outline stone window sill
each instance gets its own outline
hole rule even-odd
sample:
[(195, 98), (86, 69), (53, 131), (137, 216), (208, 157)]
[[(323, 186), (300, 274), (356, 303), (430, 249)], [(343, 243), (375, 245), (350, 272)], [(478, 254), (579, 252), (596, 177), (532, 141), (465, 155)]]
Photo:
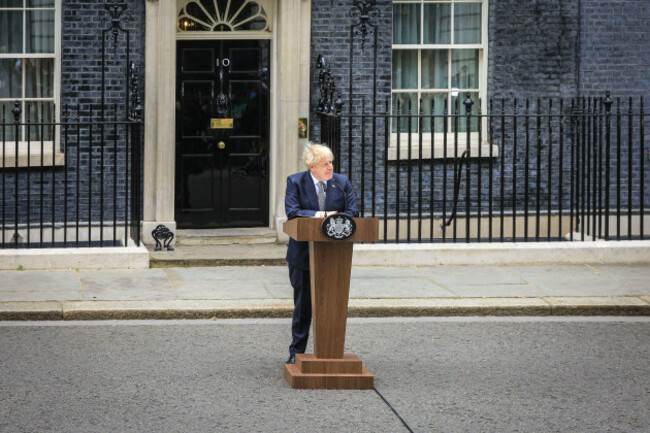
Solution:
[(43, 152), (41, 152), (41, 141), (32, 143), (28, 152), (28, 147), (26, 142), (20, 142), (18, 148), (18, 155), (16, 158), (16, 149), (14, 143), (6, 143), (4, 147), (0, 146), (0, 169), (5, 168), (9, 169), (13, 168), (34, 167), (42, 167), (63, 166), (65, 163), (64, 153), (56, 146), (53, 152), (53, 142), (43, 142)]
[[(442, 134), (437, 134), (434, 138), (432, 147), (431, 136), (425, 133), (422, 137), (422, 159), (431, 159), (433, 154), (433, 159), (449, 159), (460, 158), (467, 147), (467, 139), (465, 133), (459, 133), (456, 142), (454, 134), (448, 134), (446, 144), (446, 153), (445, 150), (445, 141)], [(489, 159), (490, 157), (495, 158), (499, 156), (499, 147), (482, 140), (479, 151), (479, 145), (478, 134), (471, 134), (469, 146), (471, 158)], [(408, 134), (401, 134), (399, 146), (399, 160), (409, 160), (409, 149)], [(416, 160), (420, 159), (420, 136), (412, 133), (410, 146), (411, 152), (410, 160)], [(390, 143), (388, 149), (388, 161), (394, 161), (398, 160), (397, 150), (398, 146), (396, 134), (392, 134)]]

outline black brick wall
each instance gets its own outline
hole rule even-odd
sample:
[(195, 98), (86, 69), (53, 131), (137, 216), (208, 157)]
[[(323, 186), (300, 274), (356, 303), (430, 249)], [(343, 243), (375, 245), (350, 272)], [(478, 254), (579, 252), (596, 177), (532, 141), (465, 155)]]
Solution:
[(580, 94), (601, 96), (605, 90), (610, 90), (615, 97), (648, 96), (650, 88), (650, 46), (648, 42), (650, 37), (650, 2), (643, 0), (581, 0), (580, 43)]
[[(577, 0), (499, 0), (490, 2), (488, 21), (488, 83), (487, 96), (500, 110), (502, 98), (506, 100), (506, 112), (512, 112), (516, 97), (518, 113), (525, 114), (527, 99), (529, 113), (549, 112), (549, 99), (553, 98), (554, 113), (558, 111), (559, 102), (556, 98), (573, 98), (578, 95), (579, 35), (579, 12)], [(553, 208), (558, 209), (558, 188), (559, 147), (558, 124), (550, 137), (547, 132), (542, 132), (540, 143), (541, 147), (541, 158), (538, 166), (536, 119), (530, 119), (528, 138), (525, 133), (524, 118), (519, 119), (516, 151), (513, 118), (506, 118), (504, 134), (499, 130), (492, 142), (499, 147), (500, 157), (495, 163), (494, 178), (504, 178), (504, 200), (509, 209), (516, 194), (518, 207), (521, 211), (528, 204), (529, 208), (537, 209), (538, 179), (540, 200), (546, 205), (550, 196)], [(570, 166), (570, 154), (564, 150), (562, 167)], [(569, 143), (569, 126), (565, 125), (564, 143)], [(548, 179), (549, 166), (557, 175)], [(500, 158), (505, 158), (504, 172), (500, 167)], [(565, 168), (563, 172), (564, 179), (569, 179), (569, 171)], [(568, 102), (563, 105), (566, 113), (570, 106)], [(529, 147), (528, 157), (525, 150), (527, 140)], [(542, 127), (547, 127), (544, 120)]]
[(526, 98), (573, 97), (577, 96), (578, 36), (578, 21), (579, 13), (577, 0), (495, 0), (490, 2), (488, 30), (489, 34), (488, 51), (488, 98)]
[[(361, 112), (362, 98), (366, 99), (366, 111), (372, 111), (373, 85), (376, 84), (377, 93), (376, 97), (378, 106), (383, 107), (386, 99), (390, 97), (392, 50), (392, 0), (377, 0), (376, 14), (372, 14), (369, 22), (373, 27), (367, 27), (376, 33), (377, 47), (373, 47), (375, 35), (368, 36), (362, 50), (360, 36), (354, 34), (352, 53), (350, 49), (351, 26), (358, 24), (360, 19), (349, 16), (353, 3), (348, 0), (312, 0), (311, 53), (311, 95), (312, 121), (311, 138), (317, 140), (320, 136), (320, 123), (313, 110), (318, 104), (320, 93), (318, 86), (318, 69), (315, 68), (318, 55), (323, 55), (331, 65), (337, 91), (341, 93), (344, 104), (344, 112), (349, 112), (350, 107), (355, 114)], [(352, 68), (352, 97), (350, 93), (350, 72)], [(357, 26), (353, 30), (357, 30), (361, 27)]]
[[(102, 42), (102, 31), (111, 28), (110, 15), (104, 8), (105, 2), (89, 0), (74, 0), (63, 2), (62, 21), (62, 46), (61, 103), (72, 106), (90, 104), (99, 105), (101, 100), (102, 44), (105, 50), (105, 101), (106, 105), (118, 104), (118, 117), (122, 112), (127, 89), (126, 76), (126, 37), (124, 32), (119, 33), (116, 50), (114, 49), (112, 32), (107, 32), (105, 40)], [(126, 0), (127, 9), (121, 16), (121, 28), (129, 31), (130, 60), (135, 61), (141, 72), (144, 68), (145, 20), (145, 0)]]

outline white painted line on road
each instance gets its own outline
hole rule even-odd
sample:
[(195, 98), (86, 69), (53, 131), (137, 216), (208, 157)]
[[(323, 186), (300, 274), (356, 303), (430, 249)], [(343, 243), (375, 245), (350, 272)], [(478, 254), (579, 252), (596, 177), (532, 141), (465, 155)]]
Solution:
[[(591, 322), (602, 323), (650, 323), (650, 317), (646, 316), (587, 316), (547, 317), (526, 316), (516, 317), (489, 317), (470, 316), (466, 317), (426, 317), (362, 318), (349, 318), (347, 323), (352, 324), (414, 323), (545, 323), (549, 322), (568, 323), (574, 322), (579, 323)], [(291, 318), (281, 318), (279, 319), (221, 319), (213, 320), (207, 319), (185, 320), (110, 320), (88, 321), (0, 321), (0, 327), (79, 327), (102, 326), (189, 326), (224, 325), (290, 325)]]

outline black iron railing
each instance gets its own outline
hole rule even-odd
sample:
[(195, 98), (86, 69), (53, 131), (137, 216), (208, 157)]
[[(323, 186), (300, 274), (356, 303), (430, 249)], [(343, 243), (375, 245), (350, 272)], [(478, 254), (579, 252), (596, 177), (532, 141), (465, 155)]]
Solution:
[(648, 239), (645, 204), (650, 200), (648, 180), (645, 168), (649, 156), (643, 98), (612, 99), (607, 92), (606, 97), (573, 99), (491, 100), (483, 107), (480, 101), (472, 101), (469, 94), (455, 99), (451, 105), (429, 102), (430, 112), (424, 113), (422, 101), (418, 110), (394, 100), (392, 108), (387, 100), (382, 110), (370, 106), (359, 113), (341, 113), (339, 109), (319, 110), (321, 140), (334, 150), (336, 170), (349, 176), (355, 188), (362, 216), (380, 217), (382, 221), (380, 237), (386, 242), (480, 242)]
[(13, 113), (0, 112), (0, 248), (80, 247), (93, 246), (125, 246), (140, 243), (141, 197), (141, 119), (118, 120), (117, 106), (109, 107), (91, 106), (62, 108), (62, 120), (49, 122), (27, 118), (26, 123), (20, 123), (20, 105), (17, 101)]

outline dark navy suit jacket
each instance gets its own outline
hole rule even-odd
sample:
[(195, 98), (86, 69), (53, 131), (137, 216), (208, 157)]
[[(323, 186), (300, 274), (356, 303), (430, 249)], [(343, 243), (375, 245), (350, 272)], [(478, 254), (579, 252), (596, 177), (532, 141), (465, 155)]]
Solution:
[[(309, 170), (291, 175), (287, 179), (287, 183), (285, 199), (285, 208), (288, 219), (299, 217), (312, 217), (319, 211), (318, 198), (312, 177)], [(334, 173), (332, 179), (327, 182), (325, 210), (344, 213), (351, 217), (359, 217), (358, 209), (352, 185), (346, 176)], [(290, 238), (286, 258), (290, 265), (305, 270), (309, 270), (309, 257), (308, 242), (298, 242)]]

